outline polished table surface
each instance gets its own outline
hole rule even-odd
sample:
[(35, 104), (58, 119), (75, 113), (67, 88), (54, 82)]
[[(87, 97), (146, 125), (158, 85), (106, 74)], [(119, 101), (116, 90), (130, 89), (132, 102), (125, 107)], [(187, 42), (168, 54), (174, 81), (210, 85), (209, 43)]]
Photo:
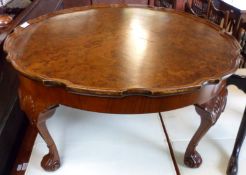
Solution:
[(21, 108), (27, 115), (30, 121), (37, 129), (49, 148), (49, 153), (42, 158), (41, 165), (46, 171), (53, 171), (60, 167), (60, 158), (55, 144), (47, 129), (45, 122), (55, 112), (55, 108), (60, 104), (80, 109), (99, 112), (114, 113), (146, 113), (166, 111), (194, 104), (196, 110), (201, 117), (201, 124), (189, 144), (185, 153), (184, 161), (187, 166), (194, 167), (199, 167), (202, 162), (200, 154), (196, 151), (196, 147), (201, 139), (209, 129), (217, 120), (225, 108), (227, 92), (224, 80), (238, 68), (240, 49), (239, 45), (233, 37), (225, 33), (217, 26), (207, 21), (182, 12), (164, 9), (128, 7), (127, 6), (111, 6), (78, 8), (66, 10), (51, 14), (29, 21), (27, 27), (19, 27), (7, 38), (4, 47), (8, 54), (7, 58), (19, 73), (20, 84), (19, 93)]
[(235, 68), (235, 60), (237, 59), (238, 49), (237, 43), (230, 36), (218, 32), (219, 29), (206, 21), (191, 17), (182, 13), (159, 11), (155, 11), (150, 9), (130, 8), (101, 8), (64, 14), (36, 21), (31, 21), (31, 25), (24, 29), (19, 28), (8, 40), (5, 46), (6, 50), (9, 51), (9, 59), (13, 64), (17, 70), (29, 77), (48, 83), (56, 84), (59, 86), (66, 86), (68, 89), (77, 93), (90, 94), (119, 95), (126, 94), (138, 94), (157, 95), (191, 91), (201, 86), (206, 82), (219, 80), (232, 72)]

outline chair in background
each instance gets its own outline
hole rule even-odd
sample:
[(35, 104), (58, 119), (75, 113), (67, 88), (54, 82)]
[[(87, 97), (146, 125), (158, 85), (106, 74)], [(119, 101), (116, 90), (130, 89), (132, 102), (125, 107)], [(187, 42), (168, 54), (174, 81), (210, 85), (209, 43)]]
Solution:
[[(241, 148), (242, 145), (246, 134), (246, 106), (244, 112), (243, 116), (238, 133), (236, 139), (232, 154), (227, 168), (227, 175), (236, 175), (238, 171), (238, 159)], [(237, 75), (233, 75), (227, 79), (227, 85), (234, 85), (238, 87), (240, 89), (246, 94), (246, 75), (244, 76)]]
[[(246, 106), (244, 112), (243, 116), (238, 132), (235, 142), (231, 157), (230, 158), (227, 169), (226, 173), (228, 174), (226, 175), (237, 175), (238, 171), (238, 160), (241, 147), (245, 138), (246, 132)], [(240, 28), (238, 32), (240, 33), (239, 36), (238, 41), (240, 44), (242, 48), (241, 51), (242, 60), (240, 64), (241, 69), (246, 67), (246, 23), (241, 23)], [(237, 75), (235, 74), (233, 75), (227, 79), (227, 85), (234, 85), (244, 92), (246, 95), (246, 74), (244, 75)]]
[(238, 32), (240, 33), (239, 36), (239, 42), (242, 48), (241, 53), (242, 57), (242, 61), (240, 65), (241, 68), (246, 68), (246, 23), (241, 23), (241, 26)]
[(223, 11), (218, 9), (215, 5), (216, 1), (210, 0), (188, 0), (185, 4), (185, 11), (190, 13), (199, 17), (206, 18), (212, 22), (218, 25), (222, 25), (222, 28), (226, 30), (228, 27), (229, 16), (230, 12), (228, 11)]
[(229, 16), (230, 12), (228, 10), (224, 11), (221, 10), (216, 7), (214, 2), (215, 1), (211, 0), (208, 3), (208, 14), (207, 12), (208, 16), (207, 15), (208, 19), (209, 20), (214, 23), (221, 26), (222, 24), (222, 28), (226, 30), (228, 27)]
[(91, 5), (96, 4), (126, 4), (124, 5), (131, 4), (144, 5), (148, 6), (146, 5), (151, 5), (152, 1), (155, 1), (153, 0), (90, 0), (91, 4)]
[(199, 16), (197, 17), (207, 18), (208, 14), (208, 9), (210, 0), (187, 0), (187, 2), (185, 4), (185, 11), (194, 15)]
[(155, 2), (155, 6), (159, 7), (172, 8), (174, 7), (174, 0), (156, 0)]

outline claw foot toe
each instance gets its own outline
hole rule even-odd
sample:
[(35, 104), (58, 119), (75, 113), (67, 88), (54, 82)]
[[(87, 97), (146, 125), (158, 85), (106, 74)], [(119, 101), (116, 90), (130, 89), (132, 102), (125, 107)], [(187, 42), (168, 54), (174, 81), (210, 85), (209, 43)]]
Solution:
[(53, 171), (57, 170), (60, 166), (60, 160), (55, 159), (53, 155), (49, 153), (50, 154), (45, 155), (42, 160), (41, 163), (41, 165), (43, 168), (44, 169), (47, 171)]
[(185, 154), (184, 161), (185, 165), (191, 168), (197, 168), (201, 165), (202, 161), (202, 159), (200, 155), (196, 150), (195, 152), (194, 152), (190, 154)]

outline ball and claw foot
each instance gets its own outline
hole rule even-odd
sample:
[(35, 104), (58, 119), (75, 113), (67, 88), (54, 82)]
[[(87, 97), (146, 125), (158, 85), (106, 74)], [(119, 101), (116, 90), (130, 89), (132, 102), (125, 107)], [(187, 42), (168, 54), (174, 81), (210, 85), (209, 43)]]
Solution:
[(229, 162), (228, 168), (227, 169), (227, 173), (226, 171), (227, 175), (237, 175), (238, 169), (238, 162), (237, 158), (231, 157), (230, 161)]
[(41, 163), (41, 165), (43, 168), (44, 169), (47, 171), (56, 171), (60, 166), (60, 160), (55, 159), (53, 155), (49, 153), (50, 154), (45, 155), (42, 160)]
[(194, 152), (190, 154), (186, 154), (184, 158), (184, 161), (185, 165), (191, 168), (198, 168), (202, 163), (202, 159), (200, 155), (197, 151), (194, 151)]

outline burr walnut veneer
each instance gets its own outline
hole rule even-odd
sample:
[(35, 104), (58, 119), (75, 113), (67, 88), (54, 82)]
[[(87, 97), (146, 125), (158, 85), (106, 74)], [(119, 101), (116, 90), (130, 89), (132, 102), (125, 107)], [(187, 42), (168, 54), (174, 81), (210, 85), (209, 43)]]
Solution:
[(41, 163), (44, 169), (50, 171), (56, 170), (61, 164), (56, 146), (46, 127), (45, 121), (55, 112), (56, 107), (60, 104), (80, 109), (106, 113), (124, 114), (128, 113), (135, 114), (160, 112), (174, 109), (194, 104), (201, 117), (201, 124), (189, 144), (184, 157), (185, 164), (191, 167), (198, 167), (202, 161), (201, 157), (196, 150), (196, 146), (202, 137), (216, 121), (223, 110), (226, 102), (227, 91), (225, 85), (225, 81), (237, 68), (240, 48), (235, 39), (223, 32), (216, 26), (208, 21), (180, 12), (162, 9), (119, 6), (94, 6), (90, 7), (76, 8), (58, 12), (37, 18), (28, 22), (30, 25), (25, 28), (19, 27), (6, 40), (4, 48), (8, 54), (7, 58), (18, 72), (20, 81), (19, 92), (21, 107), (29, 118), (31, 123), (36, 126), (40, 134), (48, 145), (49, 153), (45, 155)]

